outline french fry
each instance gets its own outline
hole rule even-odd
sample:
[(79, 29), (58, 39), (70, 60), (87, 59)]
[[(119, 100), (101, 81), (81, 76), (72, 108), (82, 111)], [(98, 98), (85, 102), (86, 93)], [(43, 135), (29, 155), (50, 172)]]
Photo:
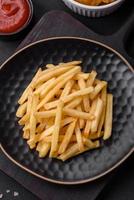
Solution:
[[(45, 136), (43, 139), (43, 141), (47, 143), (51, 143), (52, 140), (52, 136), (51, 135), (49, 136)], [(76, 138), (75, 134), (74, 136), (73, 134), (70, 140), (70, 143), (73, 143), (77, 141)], [(59, 135), (59, 142), (62, 142), (65, 136), (63, 135)], [(66, 128), (67, 130), (67, 127)]]
[[(90, 108), (89, 97), (90, 96), (86, 95), (83, 97), (83, 103), (85, 112), (89, 112)], [(86, 88), (86, 81), (85, 83), (84, 79), (79, 79), (78, 82), (78, 84), (81, 90)]]
[(27, 114), (26, 114), (19, 120), (18, 124), (19, 122), (19, 125), (25, 125), (25, 123), (29, 120), (30, 116)]
[(25, 103), (20, 105), (16, 113), (16, 116), (20, 118), (23, 117), (26, 112), (27, 104), (27, 102), (25, 102)]
[(107, 85), (108, 84), (104, 81), (101, 81), (100, 83), (95, 86), (94, 90), (90, 95), (90, 99), (93, 100), (103, 88), (103, 87)]
[(50, 143), (44, 143), (41, 147), (39, 151), (39, 157), (42, 158), (46, 157), (46, 155), (47, 155), (49, 151), (51, 146)]
[(65, 107), (66, 108), (75, 108), (76, 107), (81, 103), (82, 99), (83, 98), (79, 97), (75, 99), (68, 103)]
[(25, 139), (29, 139), (30, 134), (29, 130), (25, 130), (23, 133), (23, 138)]
[(97, 75), (96, 71), (92, 71), (89, 75), (89, 77), (87, 81), (87, 87), (88, 87), (92, 86), (94, 82)]
[(94, 140), (98, 139), (104, 135), (104, 131), (101, 131), (101, 133), (96, 132), (98, 133), (91, 133), (88, 137), (88, 139)]
[(34, 114), (36, 111), (39, 100), (39, 96), (37, 95), (33, 95), (33, 97), (31, 109), (31, 113), (29, 114), (31, 114), (30, 119), (30, 123), (29, 121), (30, 125), (30, 139), (33, 139), (35, 135), (36, 131), (36, 124), (37, 122), (35, 117)]
[(50, 156), (52, 157), (54, 152), (56, 152), (58, 147), (58, 141), (59, 137), (60, 125), (62, 117), (62, 112), (64, 104), (62, 101), (60, 101), (57, 107), (56, 114), (55, 122), (54, 127), (53, 135), (52, 136), (52, 141), (51, 145)]
[(85, 145), (91, 149), (100, 147), (100, 143), (99, 140), (92, 142), (91, 140), (84, 137), (83, 136), (83, 141)]
[(78, 144), (74, 144), (69, 148), (62, 154), (57, 158), (62, 159), (60, 160), (64, 161), (72, 157), (73, 156), (79, 151)]
[(56, 66), (52, 64), (48, 64), (47, 63), (46, 68), (50, 69), (55, 67)]
[(45, 129), (46, 125), (45, 123), (41, 123), (41, 125), (40, 123), (36, 129), (36, 133), (40, 134), (38, 133), (40, 133)]
[(29, 117), (32, 109), (31, 108), (33, 99), (33, 95), (32, 88), (30, 86), (29, 91), (27, 103), (27, 111), (26, 112), (28, 116), (29, 114)]
[(89, 87), (84, 89), (83, 89), (75, 92), (67, 96), (62, 98), (62, 100), (65, 104), (66, 103), (77, 97), (83, 96), (89, 94), (93, 92), (93, 87)]
[(89, 113), (84, 112), (73, 109), (68, 108), (64, 108), (63, 111), (64, 113), (72, 117), (83, 119), (89, 120), (93, 120), (94, 119), (94, 115), (93, 115)]
[(87, 80), (89, 77), (89, 73), (79, 73), (73, 78), (76, 80), (82, 79)]
[(103, 102), (103, 109), (101, 118), (99, 123), (98, 130), (98, 137), (99, 137), (102, 131), (102, 126), (103, 128), (105, 118), (106, 110), (106, 106), (107, 92), (107, 87), (104, 87), (102, 90), (101, 94), (101, 98)]
[(61, 63), (58, 65), (62, 67), (73, 66), (77, 66), (81, 64), (83, 62), (81, 61), (73, 61), (65, 63)]
[(71, 81), (67, 82), (64, 88), (60, 97), (61, 98), (67, 96), (70, 92), (74, 83), (74, 80), (69, 80)]
[(46, 87), (53, 83), (55, 80), (54, 76), (53, 78), (44, 83), (45, 84), (40, 85), (40, 87), (34, 91), (34, 94), (39, 94), (43, 91), (44, 91)]
[(106, 113), (105, 119), (104, 130), (104, 134), (103, 139), (106, 140), (111, 136), (112, 130), (112, 122), (113, 108), (113, 95), (111, 94), (107, 94), (107, 98)]
[(72, 68), (73, 67), (67, 67), (69, 68), (63, 67), (61, 68), (59, 68), (51, 71), (47, 73), (43, 73), (45, 74), (43, 75), (36, 81), (36, 85), (41, 84), (39, 83), (43, 83), (56, 76), (63, 74), (68, 71), (68, 70)]
[[(91, 123), (93, 123), (89, 120), (87, 120), (86, 123), (85, 127), (83, 133), (84, 131), (84, 135), (87, 139), (90, 134), (91, 128)], [(90, 111), (90, 114), (94, 114), (94, 113), (96, 109), (97, 99), (93, 100)]]
[(75, 128), (76, 120), (75, 121), (71, 123), (68, 127), (63, 140), (59, 148), (58, 153), (59, 154), (60, 154), (64, 153), (68, 146), (68, 145), (70, 142), (72, 136)]
[(75, 129), (76, 140), (77, 140), (79, 151), (83, 151), (84, 149), (83, 141), (81, 132), (78, 122), (77, 123)]
[(91, 133), (93, 133), (97, 132), (98, 128), (98, 125), (102, 114), (103, 106), (103, 101), (99, 98), (98, 97), (96, 107), (94, 115), (95, 115), (95, 119), (92, 121), (91, 126)]
[[(85, 125), (85, 120), (80, 118), (79, 121), (80, 130), (81, 129), (83, 129)], [(78, 111), (82, 112), (82, 108), (81, 105), (78, 105), (77, 108)]]

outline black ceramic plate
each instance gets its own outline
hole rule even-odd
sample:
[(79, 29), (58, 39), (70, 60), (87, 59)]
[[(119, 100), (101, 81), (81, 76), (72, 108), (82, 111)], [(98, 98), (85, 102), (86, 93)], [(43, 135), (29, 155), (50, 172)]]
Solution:
[[(121, 163), (133, 152), (134, 148), (134, 76), (132, 68), (123, 57), (113, 50), (97, 42), (89, 40), (77, 38), (52, 38), (54, 39), (43, 40), (28, 46), (15, 54), (11, 57), (2, 65), (0, 73), (0, 129), (1, 149), (13, 162), (29, 172), (39, 177), (52, 182), (66, 184), (78, 184), (94, 180), (100, 177), (114, 169)], [(98, 78), (108, 81), (108, 89), (114, 96), (113, 132), (111, 137), (107, 142), (100, 144), (103, 146), (98, 149), (84, 153), (63, 163), (64, 162), (54, 159), (47, 158), (41, 159), (39, 158), (37, 152), (34, 150), (30, 150), (26, 142), (22, 137), (22, 130), (18, 123), (15, 114), (18, 106), (17, 101), (23, 91), (30, 81), (34, 74), (40, 66), (43, 66), (48, 63), (55, 63), (71, 61), (73, 60), (83, 60), (83, 71), (89, 72), (94, 68), (98, 73)]]

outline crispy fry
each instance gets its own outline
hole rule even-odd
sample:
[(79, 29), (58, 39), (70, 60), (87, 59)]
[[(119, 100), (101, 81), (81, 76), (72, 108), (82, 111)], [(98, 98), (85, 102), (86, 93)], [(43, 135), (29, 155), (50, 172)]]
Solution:
[(30, 133), (30, 131), (29, 130), (25, 130), (23, 133), (23, 138), (25, 139), (29, 139)]
[(77, 123), (75, 129), (76, 140), (77, 140), (79, 151), (83, 151), (84, 149), (83, 141), (81, 132), (78, 122)]
[(93, 120), (94, 119), (94, 115), (93, 115), (89, 113), (84, 112), (73, 109), (68, 108), (64, 108), (63, 111), (64, 113), (72, 117), (81, 118), (79, 119)]
[(55, 122), (54, 127), (54, 129), (52, 137), (52, 141), (51, 145), (50, 156), (53, 156), (53, 154), (56, 150), (57, 152), (58, 145), (59, 133), (60, 129), (60, 125), (62, 117), (62, 112), (64, 104), (62, 101), (60, 101), (57, 107), (56, 114)]
[[(86, 123), (84, 130), (84, 136), (88, 138), (88, 137), (90, 133), (91, 127), (91, 123), (93, 123), (89, 120), (87, 120)], [(97, 100), (96, 98), (95, 100), (93, 100), (90, 111), (90, 114), (94, 114), (96, 108)]]
[(44, 83), (45, 84), (40, 85), (40, 87), (34, 91), (34, 94), (41, 94), (42, 90), (44, 93), (45, 88), (50, 85), (55, 81), (55, 80), (54, 76), (53, 78)]
[(112, 130), (112, 122), (113, 108), (113, 95), (111, 94), (107, 94), (107, 98), (106, 113), (105, 119), (104, 130), (104, 134), (103, 139), (106, 140), (111, 136)]
[(90, 95), (90, 99), (93, 100), (103, 88), (103, 87), (107, 85), (108, 84), (104, 81), (101, 81), (100, 83), (95, 86), (94, 90)]
[(75, 128), (76, 120), (75, 121), (71, 123), (68, 127), (63, 140), (59, 148), (58, 153), (59, 154), (60, 154), (64, 153), (68, 146), (70, 142), (72, 136)]
[(94, 82), (97, 75), (96, 71), (92, 71), (89, 75), (89, 77), (87, 81), (87, 87), (88, 87), (92, 86)]
[[(85, 112), (89, 112), (90, 108), (89, 97), (90, 96), (86, 95), (83, 97), (83, 103)], [(79, 79), (78, 82), (78, 84), (81, 90), (86, 88), (86, 81), (85, 83), (84, 79)]]
[[(79, 122), (80, 129), (83, 129), (85, 125), (85, 123), (84, 119), (79, 118), (81, 119), (78, 120)], [(78, 105), (77, 108), (78, 111), (82, 112), (82, 108), (81, 105)]]
[(105, 117), (106, 111), (106, 106), (107, 92), (107, 87), (104, 87), (102, 90), (101, 94), (101, 98), (103, 102), (103, 109), (101, 118), (99, 123), (98, 130), (98, 138), (100, 136), (102, 129), (102, 128), (104, 124)]
[(94, 115), (95, 115), (95, 119), (92, 121), (91, 128), (91, 133), (93, 133), (97, 132), (98, 128), (98, 125), (102, 114), (103, 106), (103, 101), (99, 98), (98, 97), (96, 107)]
[(16, 116), (20, 118), (23, 117), (26, 112), (27, 104), (27, 102), (25, 102), (25, 103), (20, 105), (16, 113)]
[(67, 82), (64, 88), (60, 97), (61, 98), (67, 96), (70, 92), (74, 83), (74, 80), (69, 80), (71, 81)]
[(68, 103), (65, 107), (66, 108), (75, 108), (76, 107), (81, 103), (82, 99), (83, 98), (79, 97), (75, 99)]
[(36, 131), (36, 124), (37, 122), (35, 117), (34, 114), (36, 111), (39, 100), (39, 96), (37, 95), (33, 95), (33, 97), (31, 109), (31, 111), (30, 115), (31, 113), (30, 118), (30, 139), (33, 139), (35, 135)]

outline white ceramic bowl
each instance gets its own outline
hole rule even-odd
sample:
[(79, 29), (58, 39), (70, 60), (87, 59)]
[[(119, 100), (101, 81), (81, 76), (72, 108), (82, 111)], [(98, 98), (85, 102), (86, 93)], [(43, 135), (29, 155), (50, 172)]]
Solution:
[(116, 0), (113, 2), (105, 5), (97, 6), (92, 6), (86, 5), (79, 3), (74, 0), (62, 0), (70, 9), (76, 13), (77, 13), (81, 15), (91, 17), (99, 17), (107, 15), (113, 12), (118, 8), (122, 5), (121, 4), (126, 0)]

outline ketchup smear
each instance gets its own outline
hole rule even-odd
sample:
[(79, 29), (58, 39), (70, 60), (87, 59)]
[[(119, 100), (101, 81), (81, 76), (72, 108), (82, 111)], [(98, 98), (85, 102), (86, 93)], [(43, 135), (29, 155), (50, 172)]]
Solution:
[(0, 0), (0, 32), (5, 33), (11, 33), (15, 32), (20, 29), (25, 25), (29, 18), (30, 14), (30, 7), (28, 1), (24, 0)]

